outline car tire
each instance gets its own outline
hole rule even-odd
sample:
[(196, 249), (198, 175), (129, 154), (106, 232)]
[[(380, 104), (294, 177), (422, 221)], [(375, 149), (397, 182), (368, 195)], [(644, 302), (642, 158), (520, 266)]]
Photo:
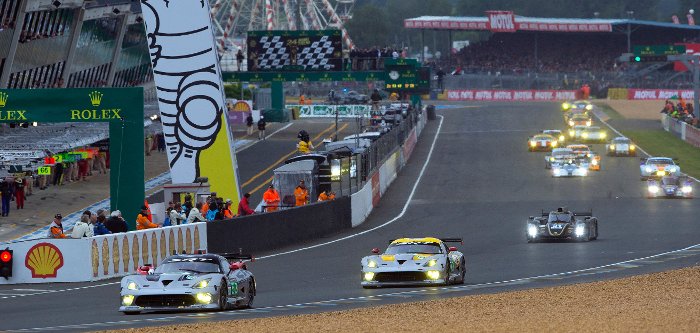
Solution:
[(256, 292), (255, 281), (254, 279), (251, 279), (251, 283), (249, 287), (248, 296), (248, 297), (245, 308), (252, 308), (253, 306), (254, 301)]
[(228, 304), (227, 300), (228, 292), (228, 287), (225, 281), (222, 281), (221, 285), (219, 287), (219, 297), (218, 301), (219, 311), (224, 311), (228, 309)]
[(462, 257), (460, 267), (461, 265), (461, 271), (460, 273), (461, 277), (458, 283), (456, 284), (463, 284), (465, 283), (466, 269), (466, 264), (464, 258), (463, 259)]
[(594, 231), (595, 229), (594, 236), (592, 239), (593, 240), (597, 240), (598, 236), (598, 226), (596, 222), (595, 226)]

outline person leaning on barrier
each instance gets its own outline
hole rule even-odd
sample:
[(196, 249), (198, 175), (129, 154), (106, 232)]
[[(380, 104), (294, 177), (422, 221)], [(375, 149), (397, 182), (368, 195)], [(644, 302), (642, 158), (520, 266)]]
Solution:
[(90, 219), (92, 215), (90, 211), (85, 211), (81, 216), (79, 222), (76, 222), (72, 230), (71, 238), (79, 239), (85, 237), (90, 237), (94, 236), (94, 231), (90, 224)]
[(178, 204), (180, 203), (175, 203), (173, 209), (170, 210), (169, 214), (170, 222), (171, 220), (171, 225), (180, 225), (186, 218), (182, 212), (182, 207)]
[(155, 228), (157, 228), (160, 226), (148, 220), (148, 207), (144, 206), (142, 206), (141, 213), (138, 214), (136, 221), (136, 229), (139, 230), (143, 230)]
[(309, 192), (305, 185), (305, 181), (302, 179), (299, 184), (295, 189), (294, 193), (295, 199), (295, 206), (301, 206), (306, 205), (309, 201)]
[(106, 220), (105, 216), (101, 215), (97, 216), (97, 221), (95, 222), (94, 229), (94, 235), (100, 235), (111, 234), (112, 232), (108, 230), (104, 223)]
[(255, 211), (251, 209), (249, 203), (250, 193), (245, 193), (239, 204), (238, 208), (238, 212), (239, 216), (244, 216), (251, 215), (255, 213)]
[(123, 233), (128, 231), (128, 227), (126, 221), (122, 218), (120, 210), (116, 210), (111, 213), (109, 218), (106, 220), (105, 225), (108, 230), (112, 233)]
[(232, 219), (234, 216), (233, 212), (231, 209), (232, 204), (232, 200), (227, 198), (224, 204), (224, 208), (222, 210), (223, 215), (224, 219)]
[(54, 216), (54, 221), (50, 224), (50, 228), (48, 234), (48, 238), (57, 238), (62, 239), (67, 237), (64, 233), (62, 223), (62, 215), (59, 213)]
[(331, 191), (332, 192), (323, 191), (319, 196), (317, 201), (321, 202), (326, 201), (334, 200), (335, 198), (335, 193)]
[(187, 223), (204, 222), (206, 222), (206, 219), (199, 210), (202, 208), (202, 203), (198, 202), (195, 207), (190, 210), (187, 220)]
[(267, 191), (263, 195), (263, 200), (265, 204), (265, 212), (272, 212), (277, 211), (280, 203), (280, 196), (278, 192), (274, 187), (273, 184), (270, 184)]

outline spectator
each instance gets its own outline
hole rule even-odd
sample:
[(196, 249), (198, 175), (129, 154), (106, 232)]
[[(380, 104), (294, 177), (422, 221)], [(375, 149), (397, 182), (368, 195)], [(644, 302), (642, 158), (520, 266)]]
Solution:
[(175, 207), (170, 211), (169, 216), (171, 224), (172, 225), (180, 225), (186, 218), (182, 212), (182, 206), (177, 203), (173, 206)]
[(226, 199), (223, 210), (223, 215), (224, 219), (231, 219), (234, 217), (233, 212), (231, 209), (232, 204), (232, 200), (230, 199)]
[(372, 105), (372, 111), (379, 111), (379, 104), (382, 98), (380, 94), (379, 93), (378, 89), (375, 89), (370, 97)]
[(89, 225), (91, 214), (88, 210), (85, 213), (81, 215), (79, 222), (76, 222), (72, 230), (71, 238), (79, 239), (85, 237), (90, 237), (94, 236), (94, 229)]
[(119, 210), (116, 210), (110, 214), (110, 216), (105, 223), (106, 228), (112, 233), (123, 233), (128, 231), (128, 227)]
[(198, 202), (195, 207), (191, 209), (187, 218), (187, 223), (203, 222), (207, 221), (200, 211), (202, 208), (202, 203)]
[(15, 181), (15, 186), (14, 193), (16, 204), (17, 210), (22, 209), (24, 208), (25, 194), (25, 184), (23, 180), (23, 179), (18, 177)]
[(259, 140), (265, 140), (265, 134), (266, 122), (263, 115), (261, 115), (259, 120), (257, 124), (258, 128)]
[(241, 70), (242, 64), (244, 60), (245, 57), (241, 49), (239, 49), (236, 55), (238, 71), (240, 72)]
[(334, 200), (335, 198), (335, 193), (331, 191), (331, 192), (324, 191), (319, 195), (318, 200), (320, 202)]
[(0, 179), (0, 193), (2, 204), (2, 216), (9, 216), (10, 207), (10, 203), (12, 195), (12, 187), (10, 183), (5, 179)]
[(252, 112), (249, 112), (246, 118), (247, 135), (249, 136), (253, 134), (253, 126), (254, 120), (252, 114)]
[(263, 200), (265, 204), (264, 208), (266, 212), (272, 212), (277, 211), (279, 206), (280, 200), (280, 196), (277, 190), (275, 189), (273, 184), (270, 184), (267, 189), (263, 196)]
[(136, 223), (136, 229), (139, 230), (144, 230), (153, 228), (157, 228), (160, 226), (148, 220), (149, 210), (148, 212), (148, 207), (144, 206), (142, 206), (141, 211), (137, 216)]
[(62, 239), (67, 237), (64, 233), (62, 223), (62, 215), (59, 213), (54, 216), (54, 221), (50, 224), (50, 228), (48, 234), (48, 238), (57, 238)]
[(302, 206), (307, 204), (309, 200), (309, 194), (308, 190), (305, 185), (305, 181), (302, 179), (299, 184), (295, 189), (294, 193), (295, 199), (295, 206)]
[(243, 197), (239, 203), (238, 210), (239, 217), (240, 216), (244, 216), (251, 215), (255, 213), (250, 207), (249, 203), (250, 193), (245, 193)]
[(113, 233), (109, 230), (108, 230), (104, 223), (105, 223), (106, 219), (104, 215), (98, 215), (97, 218), (94, 228), (94, 235), (98, 236), (99, 235), (103, 235), (110, 234)]
[(214, 202), (212, 202), (209, 207), (209, 209), (206, 214), (206, 218), (208, 222), (211, 222), (217, 220), (217, 215), (219, 214), (219, 210), (218, 203)]

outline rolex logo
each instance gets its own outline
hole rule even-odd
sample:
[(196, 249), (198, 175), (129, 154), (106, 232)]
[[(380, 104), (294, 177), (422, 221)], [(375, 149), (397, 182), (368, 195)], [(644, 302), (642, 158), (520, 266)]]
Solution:
[(7, 100), (9, 95), (7, 93), (1, 92), (0, 93), (0, 107), (5, 107), (6, 105)]
[(103, 95), (103, 94), (97, 91), (94, 91), (89, 94), (92, 106), (96, 107), (100, 106)]

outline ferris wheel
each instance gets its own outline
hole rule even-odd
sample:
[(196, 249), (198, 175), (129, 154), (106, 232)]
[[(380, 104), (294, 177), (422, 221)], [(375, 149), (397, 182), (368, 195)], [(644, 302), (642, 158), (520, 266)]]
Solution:
[(209, 0), (211, 5), (211, 14), (213, 21), (218, 50), (224, 67), (235, 59), (235, 54), (241, 49), (245, 50), (245, 40), (246, 32), (250, 30), (313, 30), (336, 29), (341, 30), (344, 44), (347, 49), (351, 49), (354, 45), (344, 26), (345, 22), (351, 18), (355, 0)]

